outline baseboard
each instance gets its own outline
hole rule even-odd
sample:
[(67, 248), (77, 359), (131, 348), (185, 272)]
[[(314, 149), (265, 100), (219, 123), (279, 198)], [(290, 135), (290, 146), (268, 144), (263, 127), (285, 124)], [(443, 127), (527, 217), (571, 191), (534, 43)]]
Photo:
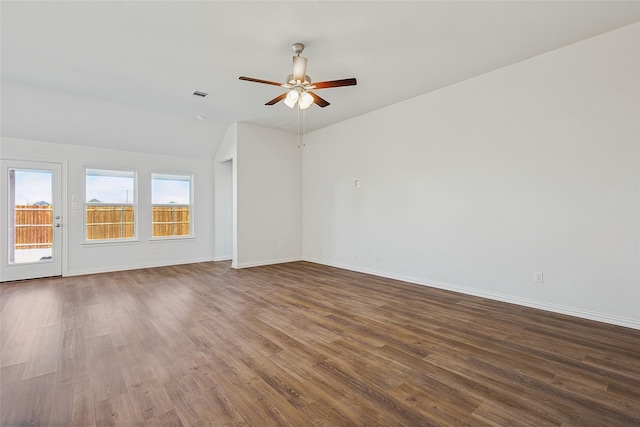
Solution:
[(232, 260), (232, 256), (222, 256), (218, 257), (214, 257), (213, 261), (219, 262), (220, 261), (227, 261)]
[(310, 262), (391, 279), (455, 292), (523, 306), (571, 316), (640, 330), (640, 320), (621, 317), (608, 314), (559, 305), (502, 294), (483, 291), (440, 282), (429, 281), (425, 281), (421, 279), (404, 276), (396, 275), (374, 270), (370, 270), (344, 264), (329, 262), (322, 260), (305, 257), (302, 260)]
[(134, 270), (148, 268), (163, 267), (175, 265), (191, 264), (203, 262), (208, 262), (215, 261), (211, 258), (195, 258), (197, 259), (177, 260), (173, 260), (169, 262), (159, 263), (141, 264), (129, 265), (111, 266), (103, 268), (99, 268), (76, 270), (67, 271), (64, 275), (65, 277), (104, 273), (120, 271)]
[(287, 258), (268, 260), (260, 261), (256, 262), (240, 263), (232, 264), (232, 267), (238, 269), (254, 267), (276, 264), (292, 262), (300, 261), (303, 259), (300, 257), (293, 257), (291, 258)]

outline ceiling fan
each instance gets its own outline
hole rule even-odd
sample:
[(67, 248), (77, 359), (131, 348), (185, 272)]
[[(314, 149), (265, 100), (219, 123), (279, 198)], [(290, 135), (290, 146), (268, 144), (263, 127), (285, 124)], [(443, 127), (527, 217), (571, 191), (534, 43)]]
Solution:
[(238, 78), (242, 80), (278, 86), (286, 88), (288, 91), (269, 101), (264, 105), (273, 105), (283, 100), (288, 107), (293, 108), (297, 103), (300, 109), (307, 109), (313, 102), (323, 108), (331, 104), (310, 90), (315, 90), (346, 86), (352, 86), (357, 84), (356, 78), (351, 78), (313, 83), (310, 78), (306, 73), (307, 58), (301, 57), (300, 55), (304, 49), (303, 43), (295, 43), (292, 47), (296, 55), (293, 58), (293, 74), (288, 75), (287, 82), (283, 84), (275, 82), (258, 79), (242, 76)]

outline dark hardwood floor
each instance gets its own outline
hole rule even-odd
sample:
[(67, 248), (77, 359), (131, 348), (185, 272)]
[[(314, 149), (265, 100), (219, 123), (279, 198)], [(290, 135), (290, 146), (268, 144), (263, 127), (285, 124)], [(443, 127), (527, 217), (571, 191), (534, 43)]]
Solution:
[(205, 263), (74, 277), (35, 280), (1, 285), (1, 425), (84, 426), (119, 424), (149, 426), (262, 426), (355, 425), (380, 426), (507, 425), (528, 426), (565, 425), (608, 426), (640, 424), (640, 331), (560, 315), (303, 262), (238, 270), (231, 269), (228, 263)]

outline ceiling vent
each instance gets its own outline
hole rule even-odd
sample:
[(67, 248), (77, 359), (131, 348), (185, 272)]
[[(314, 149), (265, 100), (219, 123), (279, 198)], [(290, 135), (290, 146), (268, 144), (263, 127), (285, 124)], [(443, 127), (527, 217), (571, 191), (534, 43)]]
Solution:
[(209, 95), (208, 93), (196, 90), (193, 93), (194, 96), (204, 98), (208, 96)]

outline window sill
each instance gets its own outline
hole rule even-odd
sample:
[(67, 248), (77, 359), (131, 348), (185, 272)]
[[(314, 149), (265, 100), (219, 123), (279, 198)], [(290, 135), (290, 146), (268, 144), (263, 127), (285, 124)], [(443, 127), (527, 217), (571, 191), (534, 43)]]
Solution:
[(104, 240), (90, 241), (92, 240), (82, 242), (81, 245), (86, 246), (114, 246), (134, 244), (139, 244), (141, 240), (137, 239), (124, 239), (120, 240)]
[(166, 237), (153, 237), (149, 239), (150, 241), (154, 242), (173, 241), (194, 240), (195, 240), (195, 236), (168, 236)]

